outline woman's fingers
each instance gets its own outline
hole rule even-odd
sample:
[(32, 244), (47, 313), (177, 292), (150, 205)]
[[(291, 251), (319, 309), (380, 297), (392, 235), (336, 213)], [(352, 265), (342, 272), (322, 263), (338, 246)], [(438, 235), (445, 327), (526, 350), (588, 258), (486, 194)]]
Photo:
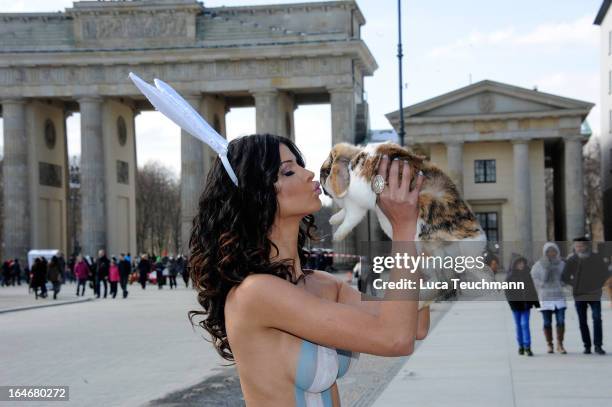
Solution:
[(398, 178), (399, 168), (399, 161), (398, 159), (394, 159), (391, 164), (388, 181), (389, 183), (389, 189), (392, 191), (396, 190), (398, 187), (399, 182)]
[(414, 193), (417, 195), (420, 193), (425, 177), (422, 171), (419, 171), (417, 175), (415, 186), (410, 192), (410, 193)]
[(402, 179), (399, 187), (403, 194), (409, 192), (410, 178), (411, 180), (410, 175), (411, 175), (409, 163), (407, 161), (403, 161), (402, 175)]
[(386, 179), (388, 164), (388, 162), (389, 160), (387, 155), (384, 155), (379, 162), (378, 169), (378, 174), (381, 175)]

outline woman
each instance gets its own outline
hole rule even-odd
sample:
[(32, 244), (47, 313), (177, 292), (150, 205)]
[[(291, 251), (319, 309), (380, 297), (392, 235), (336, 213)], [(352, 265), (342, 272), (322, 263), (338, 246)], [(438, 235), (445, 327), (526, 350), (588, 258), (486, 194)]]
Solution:
[(530, 345), (531, 345), (530, 327), (529, 323), (530, 317), (530, 309), (533, 307), (539, 308), (540, 304), (537, 300), (537, 293), (532, 279), (528, 271), (527, 260), (521, 256), (517, 256), (512, 260), (506, 281), (509, 282), (521, 282), (525, 285), (523, 289), (509, 289), (505, 290), (506, 297), (513, 314), (515, 322), (516, 336), (519, 348), (518, 353), (521, 355), (533, 356)]
[(565, 263), (561, 258), (558, 246), (553, 242), (546, 242), (543, 247), (543, 255), (534, 265), (531, 271), (531, 275), (538, 293), (540, 308), (543, 317), (544, 327), (543, 329), (547, 344), (547, 353), (554, 353), (552, 327), (552, 315), (555, 314), (557, 339), (557, 351), (562, 354), (567, 353), (563, 345), (564, 335), (564, 323), (566, 304), (561, 282), (561, 278)]
[[(190, 311), (188, 317), (207, 316), (198, 324), (211, 334), (215, 348), (223, 358), (236, 362), (244, 398), (248, 406), (340, 406), (336, 381), (347, 369), (354, 351), (390, 357), (411, 354), (415, 339), (425, 338), (429, 325), (429, 311), (427, 307), (417, 313), (417, 301), (361, 301), (361, 293), (325, 272), (303, 269), (306, 260), (302, 249), (315, 228), (313, 213), (321, 208), (319, 183), (313, 181), (314, 173), (305, 169), (300, 152), (291, 140), (267, 134), (243, 137), (228, 143), (228, 159), (237, 176), (239, 188), (234, 185), (217, 158), (209, 174), (201, 198), (190, 241), (191, 256), (189, 262), (191, 278), (204, 311)], [(377, 171), (385, 177), (389, 166), (388, 185), (378, 197), (380, 207), (393, 223), (393, 241), (408, 241), (414, 238), (418, 213), (416, 203), (423, 178), (420, 174), (414, 188), (410, 190), (407, 182), (398, 182), (399, 163), (383, 159)], [(411, 179), (407, 164), (402, 171), (403, 180)], [(413, 243), (408, 243), (410, 255), (417, 255)]]
[[(84, 296), (84, 294), (88, 278), (89, 278), (89, 267), (87, 263), (84, 259), (82, 255), (77, 255), (77, 261), (75, 267), (75, 273), (77, 280), (77, 287), (76, 296)], [(82, 290), (79, 289), (82, 287)]]
[(119, 267), (117, 259), (113, 256), (111, 261), (111, 265), (109, 271), (110, 293), (112, 296), (112, 298), (115, 298), (117, 294), (118, 284), (120, 280), (120, 276)]

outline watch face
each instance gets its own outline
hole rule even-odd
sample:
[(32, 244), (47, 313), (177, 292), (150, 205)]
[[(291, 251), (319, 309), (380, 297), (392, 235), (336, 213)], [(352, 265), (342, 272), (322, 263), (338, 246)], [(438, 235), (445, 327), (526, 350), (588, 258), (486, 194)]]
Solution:
[(44, 128), (44, 137), (46, 146), (50, 149), (54, 149), (56, 142), (56, 133), (54, 124), (52, 120), (48, 119), (45, 121)]
[(120, 145), (123, 146), (126, 144), (127, 139), (127, 135), (126, 124), (124, 118), (120, 115), (117, 120), (117, 128), (118, 140)]

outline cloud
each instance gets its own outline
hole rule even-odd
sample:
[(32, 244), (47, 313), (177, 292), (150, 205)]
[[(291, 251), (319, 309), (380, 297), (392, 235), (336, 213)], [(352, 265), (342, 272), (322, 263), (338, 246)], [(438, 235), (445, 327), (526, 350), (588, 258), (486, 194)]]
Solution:
[(599, 40), (599, 29), (593, 25), (591, 16), (583, 16), (573, 21), (567, 22), (548, 22), (537, 26), (530, 31), (522, 33), (513, 26), (490, 32), (475, 31), (463, 38), (458, 39), (450, 44), (434, 48), (429, 52), (428, 56), (436, 58), (445, 57), (465, 56), (472, 48), (499, 46), (535, 46), (540, 47), (547, 46), (556, 48), (571, 45), (579, 45), (597, 48)]

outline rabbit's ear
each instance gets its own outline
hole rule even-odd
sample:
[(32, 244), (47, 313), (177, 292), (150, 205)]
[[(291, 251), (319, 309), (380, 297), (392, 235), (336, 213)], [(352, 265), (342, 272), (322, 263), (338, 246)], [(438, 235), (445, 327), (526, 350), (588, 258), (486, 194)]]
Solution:
[(345, 196), (348, 191), (348, 187), (350, 182), (349, 163), (347, 160), (339, 159), (335, 159), (331, 167), (330, 177), (329, 182), (334, 193), (337, 198), (341, 198)]

